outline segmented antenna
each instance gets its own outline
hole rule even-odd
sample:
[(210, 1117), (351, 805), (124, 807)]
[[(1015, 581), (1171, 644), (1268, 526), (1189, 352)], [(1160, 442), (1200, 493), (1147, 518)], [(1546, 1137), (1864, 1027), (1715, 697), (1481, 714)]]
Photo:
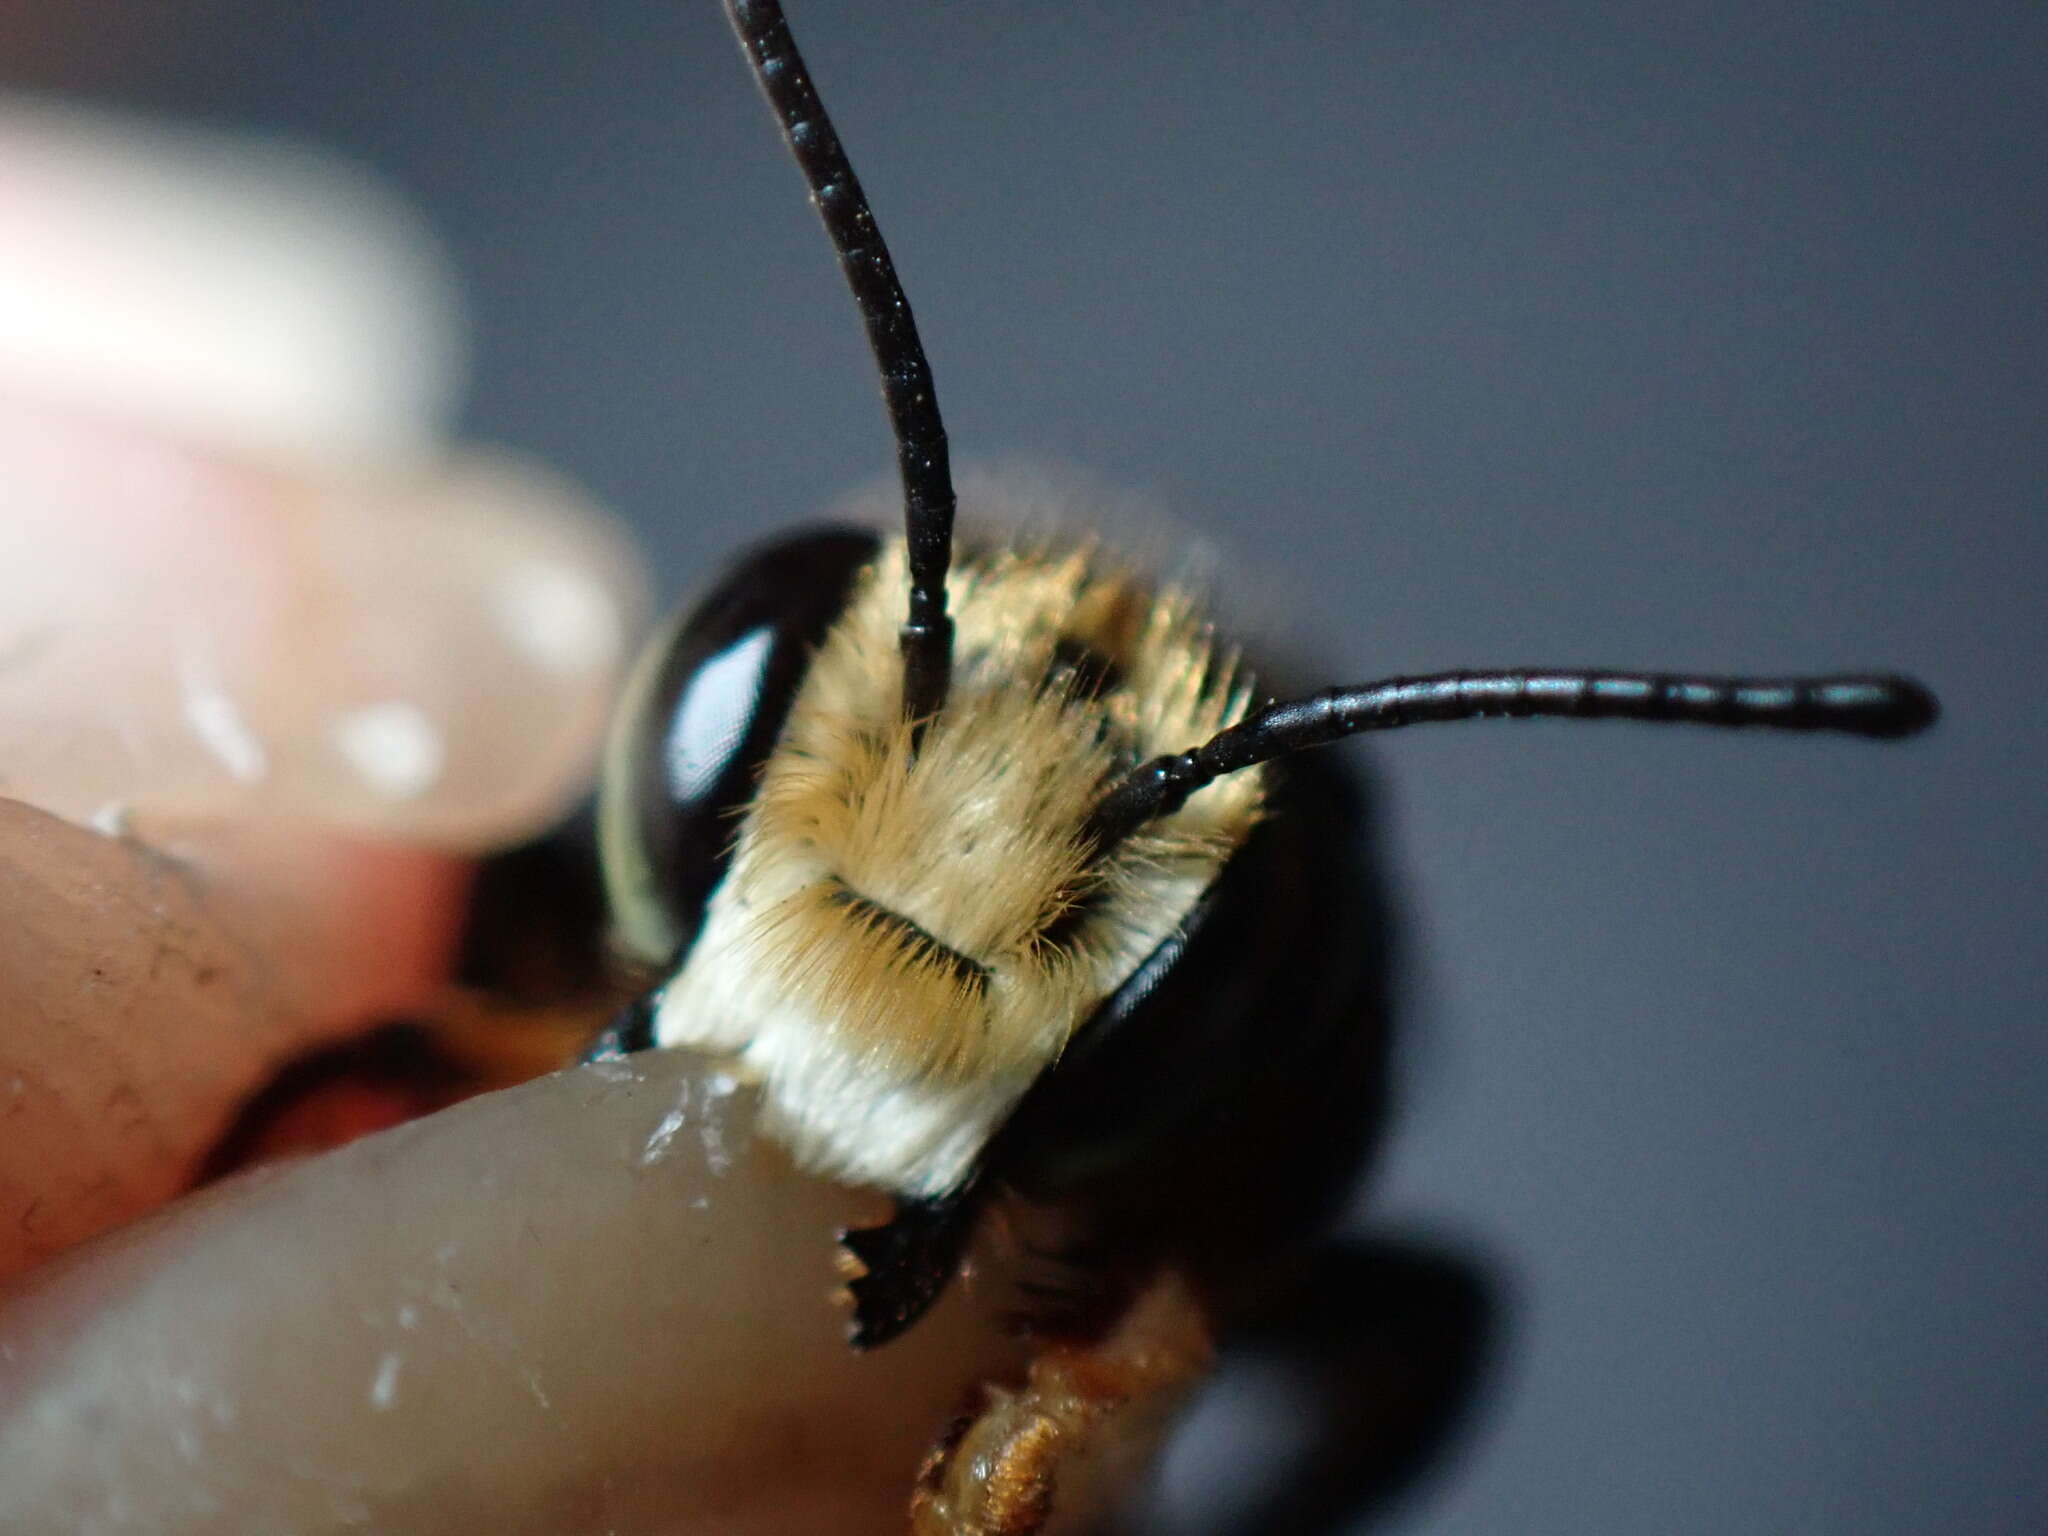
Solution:
[(899, 631), (905, 672), (903, 708), (907, 719), (926, 721), (942, 707), (949, 687), (953, 625), (947, 613), (946, 587), (956, 500), (950, 476), (948, 447), (929, 366), (909, 306), (873, 214), (775, 0), (726, 0), (727, 13), (805, 179), (867, 329), (896, 443), (904, 497), (910, 585), (907, 619)]
[(1902, 737), (1923, 730), (1937, 718), (1938, 703), (1924, 687), (1902, 676), (1882, 675), (1767, 679), (1531, 669), (1493, 672), (1454, 672), (1335, 688), (1303, 699), (1271, 703), (1187, 753), (1159, 757), (1132, 772), (1094, 807), (1085, 834), (1101, 854), (1146, 822), (1177, 811), (1193, 793), (1217, 778), (1296, 751), (1334, 742), (1354, 734), (1421, 723), (1479, 718), (1606, 718), (1716, 726), (1840, 732), (1878, 738)]

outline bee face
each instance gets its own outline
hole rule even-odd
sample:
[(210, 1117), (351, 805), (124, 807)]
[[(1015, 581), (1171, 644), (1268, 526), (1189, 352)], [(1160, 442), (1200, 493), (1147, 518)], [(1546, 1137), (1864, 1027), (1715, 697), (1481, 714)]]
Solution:
[[(706, 892), (701, 934), (674, 949), (654, 1026), (656, 1042), (725, 1052), (765, 1086), (772, 1117), (804, 1161), (844, 1177), (926, 1197), (960, 1187), (996, 1127), (1094, 1014), (1177, 930), (1248, 836), (1262, 806), (1262, 774), (1232, 775), (1100, 859), (1086, 836), (1088, 815), (1117, 776), (1241, 716), (1250, 688), (1189, 593), (1151, 586), (1091, 548), (994, 546), (961, 559), (949, 583), (955, 630), (948, 706), (921, 733), (902, 715), (903, 665), (896, 638), (907, 559), (894, 539), (842, 584), (844, 609), (814, 642), (767, 751), (749, 761), (689, 744), (716, 731), (742, 743), (755, 725), (705, 727), (708, 694), (735, 693), (727, 672), (766, 676), (774, 642), (764, 627), (735, 634), (728, 588), (662, 648), (637, 707), (652, 714), (622, 732), (608, 801), (640, 810), (606, 815), (629, 867), (653, 871), (654, 859), (631, 859), (634, 835), (693, 851), (687, 889)], [(710, 785), (732, 773), (727, 789), (677, 795), (677, 775)]]

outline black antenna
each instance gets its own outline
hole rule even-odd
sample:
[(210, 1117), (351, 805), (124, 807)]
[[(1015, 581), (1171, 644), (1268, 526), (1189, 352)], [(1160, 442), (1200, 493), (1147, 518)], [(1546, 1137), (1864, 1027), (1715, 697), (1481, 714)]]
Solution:
[(1454, 672), (1335, 688), (1307, 698), (1269, 704), (1187, 753), (1159, 757), (1133, 771), (1095, 806), (1085, 834), (1099, 853), (1107, 851), (1145, 822), (1178, 810), (1190, 795), (1217, 778), (1302, 749), (1328, 744), (1358, 733), (1428, 722), (1488, 718), (1603, 718), (1803, 731), (1832, 731), (1877, 738), (1911, 736), (1934, 722), (1938, 703), (1924, 687), (1904, 677), (1881, 675), (1767, 679), (1527, 669), (1489, 672)]
[(947, 613), (946, 588), (956, 501), (950, 476), (948, 447), (929, 366), (912, 315), (879, 228), (775, 0), (726, 0), (727, 13), (805, 179), (867, 329), (897, 447), (904, 498), (910, 586), (907, 618), (899, 633), (905, 671), (903, 708), (907, 719), (926, 721), (941, 709), (949, 688), (953, 625)]

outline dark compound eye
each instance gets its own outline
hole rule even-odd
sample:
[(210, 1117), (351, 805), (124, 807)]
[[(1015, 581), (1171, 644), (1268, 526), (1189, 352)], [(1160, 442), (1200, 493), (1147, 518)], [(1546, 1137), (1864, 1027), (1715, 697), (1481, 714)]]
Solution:
[(854, 581), (875, 556), (879, 537), (868, 530), (834, 526), (806, 531), (765, 546), (747, 557), (689, 614), (655, 640), (630, 678), (607, 753), (599, 804), (600, 841), (608, 895), (620, 939), (632, 953), (650, 963), (669, 964), (687, 950), (701, 923), (706, 902), (725, 870), (737, 811), (751, 796), (762, 764), (775, 743), (814, 649), (846, 607)]

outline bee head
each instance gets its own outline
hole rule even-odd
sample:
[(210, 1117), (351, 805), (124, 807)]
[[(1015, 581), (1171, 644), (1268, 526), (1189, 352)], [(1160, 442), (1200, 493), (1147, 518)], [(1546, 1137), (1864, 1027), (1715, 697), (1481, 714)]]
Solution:
[[(956, 627), (948, 702), (934, 719), (906, 719), (897, 621), (910, 558), (901, 540), (869, 546), (866, 560), (838, 533), (805, 535), (753, 557), (643, 667), (611, 762), (603, 820), (615, 902), (629, 942), (672, 969), (656, 1024), (660, 1042), (726, 1051), (763, 1080), (800, 1153), (836, 1171), (899, 1188), (943, 1189), (958, 1181), (995, 1125), (1109, 995), (1166, 941), (1247, 836), (1263, 803), (1259, 773), (1222, 781), (1105, 853), (1091, 841), (1090, 816), (1109, 787), (1142, 761), (1212, 733), (1244, 712), (1249, 689), (1191, 597), (1105, 564), (1091, 548), (1007, 550), (964, 557), (950, 582)], [(762, 581), (800, 563), (829, 579), (843, 610), (820, 624), (824, 580), (774, 599)]]

